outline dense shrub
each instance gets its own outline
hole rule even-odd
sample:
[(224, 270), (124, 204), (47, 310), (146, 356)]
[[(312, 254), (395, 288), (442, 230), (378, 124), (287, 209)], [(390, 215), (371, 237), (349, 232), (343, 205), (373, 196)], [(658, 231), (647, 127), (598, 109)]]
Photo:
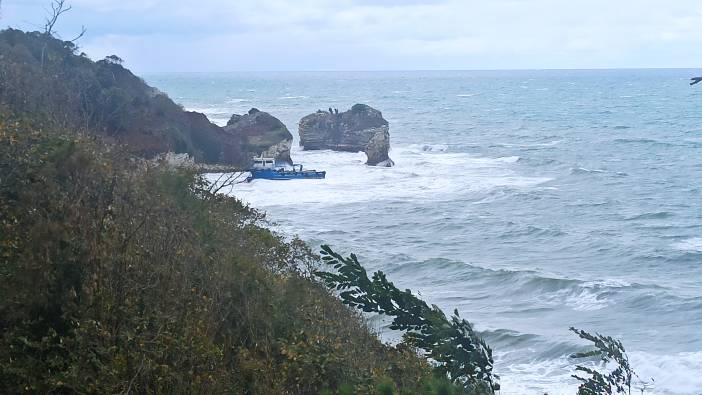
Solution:
[(212, 194), (203, 180), (195, 175), (146, 164), (111, 146), (75, 135), (64, 135), (0, 117), (0, 370), (0, 392), (183, 393), (314, 394), (324, 391), (335, 393), (432, 393), (447, 382), (433, 377), (428, 364), (411, 349), (382, 344), (366, 327), (363, 320), (306, 274), (317, 259), (300, 240), (287, 241), (266, 228), (262, 214), (229, 197)]

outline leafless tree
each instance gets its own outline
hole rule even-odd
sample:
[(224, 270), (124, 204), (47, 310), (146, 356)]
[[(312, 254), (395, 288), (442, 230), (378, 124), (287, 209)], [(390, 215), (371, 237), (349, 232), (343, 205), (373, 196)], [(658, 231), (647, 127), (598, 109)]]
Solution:
[[(51, 6), (51, 10), (45, 9), (48, 15), (45, 21), (44, 30), (44, 34), (48, 36), (52, 36), (55, 34), (54, 27), (61, 15), (71, 10), (72, 6), (66, 4), (65, 0), (52, 0)], [(82, 38), (87, 31), (86, 27), (81, 25), (81, 31), (77, 36), (69, 41), (73, 43)], [(47, 44), (43, 45), (41, 57), (41, 68), (43, 71), (45, 58), (45, 52), (47, 48)]]
[[(54, 35), (54, 27), (61, 15), (71, 10), (72, 6), (68, 5), (64, 0), (53, 0), (51, 4), (51, 10), (46, 9), (48, 16), (45, 21), (45, 34), (50, 35)], [(81, 30), (79, 34), (74, 38), (68, 41), (74, 42), (81, 38), (85, 34), (87, 30), (85, 26), (81, 26)]]
[(53, 29), (59, 18), (63, 14), (71, 10), (73, 8), (69, 5), (65, 5), (65, 0), (54, 0), (51, 4), (51, 11), (47, 10), (47, 13), (51, 15), (46, 18), (45, 25), (45, 34), (49, 35), (53, 35)]
[(210, 184), (209, 192), (211, 196), (217, 195), (218, 193), (223, 192), (226, 187), (230, 189), (225, 193), (231, 193), (235, 185), (247, 182), (247, 173), (243, 172), (234, 172), (232, 173), (221, 173), (218, 179)]

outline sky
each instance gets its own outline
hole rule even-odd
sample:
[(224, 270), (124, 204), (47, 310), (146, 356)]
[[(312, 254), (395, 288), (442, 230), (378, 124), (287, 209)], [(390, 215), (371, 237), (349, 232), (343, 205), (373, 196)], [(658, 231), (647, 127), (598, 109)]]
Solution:
[[(702, 1), (698, 0), (289, 0), (66, 0), (74, 8), (58, 22), (56, 29), (61, 38), (70, 39), (85, 25), (88, 33), (79, 41), (80, 49), (96, 60), (115, 53), (123, 58), (128, 67), (141, 72), (182, 71), (353, 70), (429, 70), (611, 68), (698, 68), (702, 66)], [(50, 0), (2, 0), (0, 28), (11, 27), (27, 30), (41, 30)]]

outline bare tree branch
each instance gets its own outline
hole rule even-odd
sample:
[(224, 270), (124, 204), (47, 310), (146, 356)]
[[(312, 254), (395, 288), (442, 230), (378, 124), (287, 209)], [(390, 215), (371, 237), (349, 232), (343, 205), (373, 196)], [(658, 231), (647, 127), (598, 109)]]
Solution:
[(225, 188), (230, 187), (228, 193), (231, 193), (235, 185), (246, 182), (246, 172), (236, 172), (234, 173), (222, 173), (215, 182), (210, 184), (209, 192), (212, 196), (216, 195), (222, 191)]
[(82, 38), (87, 31), (86, 27), (84, 25), (82, 26), (81, 27), (81, 32), (74, 38), (70, 40), (69, 41), (74, 43), (81, 38)]
[(51, 9), (50, 13), (47, 9), (47, 13), (52, 14), (46, 19), (45, 26), (45, 34), (49, 35), (53, 35), (53, 29), (59, 18), (63, 14), (71, 10), (73, 8), (69, 5), (65, 5), (65, 0), (54, 0), (51, 4)]

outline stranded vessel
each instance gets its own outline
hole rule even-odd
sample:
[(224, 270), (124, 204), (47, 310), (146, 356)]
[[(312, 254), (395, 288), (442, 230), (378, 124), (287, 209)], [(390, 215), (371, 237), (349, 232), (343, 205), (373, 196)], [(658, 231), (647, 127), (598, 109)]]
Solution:
[(254, 163), (251, 169), (249, 169), (250, 175), (245, 181), (250, 182), (255, 179), (281, 180), (302, 179), (324, 179), (327, 171), (303, 170), (302, 164), (293, 164), (291, 169), (286, 169), (286, 166), (277, 166), (274, 158), (254, 157), (253, 160)]

